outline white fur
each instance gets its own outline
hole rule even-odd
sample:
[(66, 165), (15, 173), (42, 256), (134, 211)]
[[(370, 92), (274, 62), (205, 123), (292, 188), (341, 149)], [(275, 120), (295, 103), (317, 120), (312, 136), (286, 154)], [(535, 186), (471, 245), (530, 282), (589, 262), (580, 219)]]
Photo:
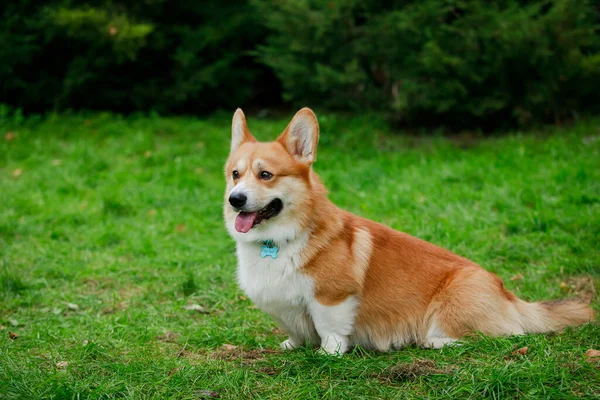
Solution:
[(291, 349), (307, 344), (321, 344), (321, 349), (328, 354), (344, 353), (351, 344), (349, 338), (352, 332), (358, 301), (355, 297), (350, 297), (337, 306), (326, 306), (319, 303), (314, 296), (314, 283), (311, 277), (303, 273), (300, 269), (304, 262), (302, 255), (308, 239), (308, 233), (304, 233), (297, 238), (283, 244), (276, 243), (279, 247), (278, 257), (274, 259), (268, 256), (264, 258), (260, 257), (261, 242), (237, 241), (238, 269), (238, 280), (241, 287), (248, 296), (258, 307), (272, 316), (278, 324), (288, 332), (289, 338), (281, 344), (281, 349)]
[(308, 342), (318, 342), (318, 337), (307, 306), (307, 299), (313, 298), (313, 282), (311, 278), (299, 271), (302, 262), (301, 253), (307, 243), (307, 234), (279, 247), (278, 257), (274, 259), (270, 257), (262, 258), (260, 254), (262, 244), (256, 242), (238, 241), (237, 245), (238, 265), (238, 280), (241, 287), (252, 301), (261, 309), (271, 315), (289, 334), (290, 338), (281, 345), (285, 348), (295, 348)]
[(354, 322), (359, 301), (355, 296), (350, 296), (340, 304), (333, 306), (326, 306), (313, 299), (309, 304), (309, 309), (314, 321), (315, 327), (321, 339), (321, 350), (329, 354), (342, 354), (346, 352), (351, 344), (349, 338), (354, 329)]

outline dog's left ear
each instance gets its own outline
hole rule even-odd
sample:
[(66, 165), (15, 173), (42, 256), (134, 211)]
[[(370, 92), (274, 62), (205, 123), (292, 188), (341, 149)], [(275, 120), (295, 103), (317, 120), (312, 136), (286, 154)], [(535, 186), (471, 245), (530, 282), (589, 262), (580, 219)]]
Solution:
[(316, 153), (319, 136), (319, 127), (317, 119), (313, 111), (308, 108), (303, 108), (297, 112), (285, 130), (277, 140), (284, 145), (290, 154), (300, 161), (311, 164), (316, 161)]

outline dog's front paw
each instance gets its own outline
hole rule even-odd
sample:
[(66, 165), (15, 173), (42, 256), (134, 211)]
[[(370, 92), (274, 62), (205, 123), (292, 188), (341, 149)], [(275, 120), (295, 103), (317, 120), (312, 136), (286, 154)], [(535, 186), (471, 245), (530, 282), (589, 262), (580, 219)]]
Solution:
[(283, 350), (292, 350), (298, 347), (291, 339), (288, 339), (280, 343), (280, 348)]
[(327, 335), (322, 339), (321, 346), (318, 351), (320, 354), (337, 355), (339, 356), (345, 353), (348, 349), (349, 345), (348, 340), (346, 337), (338, 335)]
[(325, 347), (319, 347), (317, 350), (317, 354), (327, 356), (332, 356), (341, 357), (343, 354), (343, 352), (341, 352), (337, 349), (329, 349)]

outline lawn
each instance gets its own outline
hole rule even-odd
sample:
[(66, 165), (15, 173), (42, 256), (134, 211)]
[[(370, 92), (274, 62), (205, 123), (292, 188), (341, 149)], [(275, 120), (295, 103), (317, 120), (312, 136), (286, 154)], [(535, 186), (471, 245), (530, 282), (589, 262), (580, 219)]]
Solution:
[[(281, 353), (277, 345), (286, 336), (236, 287), (234, 245), (222, 224), (223, 166), (229, 147), (231, 114), (217, 115), (207, 119), (134, 116), (126, 118), (108, 114), (68, 115), (26, 119), (2, 114), (0, 124), (0, 399), (168, 398), (380, 399), (403, 398), (563, 398), (600, 396), (600, 363), (584, 356), (588, 348), (600, 349), (600, 325), (590, 324), (560, 333), (501, 338), (473, 337), (461, 346), (430, 351), (412, 346), (386, 355), (357, 349), (341, 358), (323, 356), (310, 349)], [(515, 294), (530, 301), (574, 297), (592, 299), (594, 309), (600, 310), (597, 292), (600, 282), (600, 120), (585, 120), (573, 126), (482, 139), (466, 134), (448, 138), (394, 133), (377, 117), (320, 116), (322, 134), (316, 169), (330, 189), (330, 198), (342, 207), (447, 248), (498, 274)], [(249, 119), (250, 128), (259, 139), (275, 138), (288, 121)]]

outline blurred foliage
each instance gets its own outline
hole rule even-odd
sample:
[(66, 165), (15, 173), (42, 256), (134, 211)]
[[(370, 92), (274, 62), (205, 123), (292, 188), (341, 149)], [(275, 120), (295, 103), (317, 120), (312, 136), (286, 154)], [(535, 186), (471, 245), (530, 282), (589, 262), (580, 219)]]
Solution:
[(263, 107), (286, 103), (355, 111), (367, 109), (387, 112), (400, 122), (458, 127), (497, 128), (573, 118), (580, 112), (597, 111), (600, 103), (600, 3), (587, 0), (478, 0), (375, 0), (366, 2), (355, 0), (322, 1), (310, 0), (234, 0), (230, 1), (104, 0), (28, 0), (3, 2), (0, 7), (3, 24), (0, 35), (0, 101), (30, 111), (77, 109), (109, 109), (123, 112), (155, 110), (161, 113), (194, 113), (241, 106)]
[(372, 1), (344, 0), (327, 2), (304, 0), (255, 0), (254, 3), (265, 17), (270, 33), (267, 44), (260, 46), (260, 59), (272, 68), (283, 83), (285, 99), (301, 104), (324, 104), (335, 108), (359, 110), (367, 107), (392, 111), (398, 120), (441, 125), (494, 127), (543, 121), (554, 121), (572, 117), (573, 113), (595, 107), (600, 99), (600, 37), (598, 30), (598, 2), (578, 0), (530, 1), (503, 0), (499, 1), (448, 0), (402, 1)]
[(250, 53), (264, 37), (265, 31), (258, 15), (247, 1), (203, 1), (129, 0), (121, 1), (27, 0), (0, 4), (0, 14), (3, 18), (4, 29), (0, 30), (0, 42), (4, 44), (0, 50), (0, 101), (28, 110), (41, 111), (52, 109), (108, 109), (126, 112), (151, 109), (161, 112), (204, 112), (220, 107), (234, 107), (253, 101), (264, 103), (279, 101), (279, 84), (267, 68), (258, 64)]

